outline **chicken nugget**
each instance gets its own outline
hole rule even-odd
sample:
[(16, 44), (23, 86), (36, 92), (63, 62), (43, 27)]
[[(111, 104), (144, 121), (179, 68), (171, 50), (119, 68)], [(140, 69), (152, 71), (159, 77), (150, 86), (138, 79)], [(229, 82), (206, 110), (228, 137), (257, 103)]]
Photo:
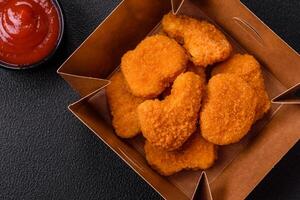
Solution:
[(183, 48), (174, 40), (166, 36), (162, 35), (155, 35), (146, 38), (133, 50), (126, 53), (122, 58), (121, 65), (121, 69), (132, 93), (136, 96), (151, 98), (158, 96), (162, 91), (170, 85), (179, 74), (185, 71), (188, 58)]
[(217, 146), (203, 139), (199, 133), (194, 133), (181, 148), (174, 151), (165, 151), (157, 148), (150, 143), (151, 142), (146, 141), (144, 148), (145, 149), (146, 159), (150, 166), (161, 174), (161, 175), (168, 176), (185, 169), (199, 170), (200, 169), (207, 169), (211, 167), (217, 158)]
[(237, 75), (233, 74), (219, 74), (211, 78), (208, 83), (200, 114), (200, 125), (202, 136), (207, 140), (215, 144), (221, 145), (225, 145), (238, 142), (241, 139), (247, 134), (253, 124), (256, 111), (257, 101), (255, 92), (249, 84)]
[(213, 64), (217, 62), (223, 61), (229, 57), (232, 51), (232, 47), (230, 43), (226, 38), (225, 35), (212, 24), (204, 20), (197, 20), (193, 18), (182, 15), (177, 16), (170, 13), (163, 17), (162, 24), (163, 30), (171, 37), (172, 37), (182, 44), (189, 54), (191, 59), (195, 65), (205, 67)]
[(212, 71), (212, 75), (223, 73), (230, 73), (239, 75), (243, 79), (253, 88), (256, 93), (258, 99), (258, 103), (256, 111), (255, 121), (263, 117), (263, 116), (270, 108), (271, 104), (267, 93), (265, 89), (264, 81), (262, 73), (260, 63), (252, 56), (247, 54), (241, 55), (242, 54), (237, 54), (233, 56), (233, 57), (226, 61), (217, 65)]
[(138, 97), (133, 96), (128, 90), (127, 84), (121, 71), (117, 71), (111, 78), (111, 83), (107, 86), (106, 90), (106, 94), (111, 113), (113, 118), (112, 123), (114, 128), (117, 135), (123, 138), (130, 138), (136, 136), (140, 131), (140, 126), (138, 121), (137, 112), (137, 106), (145, 100), (145, 99)]
[(189, 62), (187, 66), (187, 71), (193, 72), (201, 77), (201, 79), (205, 80), (206, 83), (206, 74), (205, 69), (204, 67), (200, 67), (195, 65), (191, 62)]
[(181, 146), (190, 136), (194, 132), (196, 128), (201, 101), (204, 88), (204, 80), (199, 76), (192, 72), (187, 72), (178, 76), (174, 82), (170, 95), (166, 97), (163, 101), (155, 100), (147, 100), (138, 106), (138, 117), (140, 122), (143, 135), (151, 144), (167, 151), (175, 150)]
[[(196, 66), (191, 62), (188, 62), (187, 67), (187, 71), (189, 72), (193, 72), (198, 75), (199, 75), (201, 79), (205, 82), (206, 82), (206, 77), (205, 68)], [(163, 99), (170, 95), (171, 93), (171, 91), (172, 87), (169, 87), (165, 89), (160, 96), (159, 100), (160, 99)]]

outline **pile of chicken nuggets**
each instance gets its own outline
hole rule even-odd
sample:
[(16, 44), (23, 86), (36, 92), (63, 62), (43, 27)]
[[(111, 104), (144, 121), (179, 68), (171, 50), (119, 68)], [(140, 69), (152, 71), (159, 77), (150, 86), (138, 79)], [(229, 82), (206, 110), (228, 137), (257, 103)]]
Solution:
[(215, 162), (217, 158), (217, 145), (229, 145), (240, 141), (249, 131), (254, 123), (263, 117), (270, 108), (270, 101), (265, 86), (260, 64), (253, 56), (246, 54), (233, 54), (232, 47), (225, 35), (212, 24), (203, 20), (199, 20), (183, 15), (174, 15), (170, 13), (164, 16), (162, 20), (162, 28), (164, 33), (147, 37), (138, 44), (136, 48), (125, 53), (121, 61), (121, 70), (115, 72), (111, 78), (111, 84), (105, 89), (112, 117), (112, 123), (117, 135), (123, 138), (131, 138), (141, 134), (146, 138), (144, 149), (147, 161), (151, 167), (161, 174), (168, 176), (185, 169), (197, 170), (210, 168)]

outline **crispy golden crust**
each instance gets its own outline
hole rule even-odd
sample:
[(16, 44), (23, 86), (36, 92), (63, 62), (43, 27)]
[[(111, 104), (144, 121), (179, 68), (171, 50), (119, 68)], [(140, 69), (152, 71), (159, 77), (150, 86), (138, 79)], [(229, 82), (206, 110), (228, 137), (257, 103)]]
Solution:
[(148, 37), (141, 42), (135, 49), (126, 53), (122, 58), (121, 65), (121, 69), (129, 86), (132, 93), (136, 96), (151, 98), (158, 96), (165, 88), (169, 86), (172, 81), (181, 73), (185, 71), (187, 60), (188, 60), (184, 50), (176, 41), (163, 35), (157, 35)]
[(255, 115), (255, 111), (257, 104), (257, 99), (254, 90), (249, 85), (249, 84), (238, 76), (233, 74), (220, 74), (211, 78), (208, 84), (200, 114), (200, 124), (202, 136), (207, 140), (215, 144), (221, 145), (225, 145), (237, 142), (247, 134), (253, 124)]
[[(195, 66), (192, 62), (188, 62), (187, 66), (187, 70), (188, 72), (192, 72), (200, 76), (200, 78), (206, 82), (206, 77), (205, 68), (197, 66)], [(169, 87), (165, 89), (160, 96), (160, 99), (163, 99), (171, 94), (171, 89), (173, 88)]]
[(162, 175), (168, 176), (180, 171), (184, 169), (193, 169), (191, 170), (206, 169), (211, 167), (217, 158), (217, 146), (203, 139), (199, 133), (194, 133), (180, 149), (173, 151), (165, 151), (157, 148), (147, 141), (146, 141), (144, 149), (145, 149), (146, 158), (149, 164)]
[(193, 72), (201, 77), (202, 80), (205, 80), (206, 83), (206, 77), (205, 68), (203, 67), (196, 66), (191, 62), (189, 62), (187, 66), (187, 71)]
[(184, 47), (189, 53), (194, 64), (200, 66), (205, 67), (213, 64), (217, 62), (223, 61), (229, 57), (232, 50), (232, 46), (226, 38), (224, 34), (220, 31), (213, 25), (203, 20), (197, 20), (193, 18), (182, 15), (177, 16), (170, 13), (163, 17), (162, 24), (164, 31), (171, 37), (175, 38), (178, 42), (183, 43)]
[(201, 99), (204, 87), (204, 81), (197, 75), (191, 72), (187, 72), (178, 76), (174, 82), (171, 93), (172, 94), (162, 101), (156, 100), (148, 100), (139, 105), (138, 110), (138, 115), (141, 126), (141, 129), (144, 136), (152, 145), (168, 151), (174, 150), (180, 147), (189, 137), (195, 131), (201, 102)]
[(140, 126), (138, 121), (137, 112), (137, 106), (145, 100), (142, 98), (133, 96), (128, 90), (123, 74), (119, 71), (114, 74), (111, 78), (111, 84), (107, 86), (106, 91), (107, 98), (108, 102), (113, 119), (112, 123), (114, 128), (117, 135), (123, 138), (130, 138), (136, 136), (140, 131)]
[(223, 73), (230, 73), (239, 75), (243, 79), (255, 90), (258, 100), (258, 104), (256, 109), (256, 113), (255, 120), (262, 118), (265, 113), (270, 109), (271, 104), (267, 93), (265, 89), (264, 81), (259, 62), (252, 56), (247, 54), (243, 55), (237, 54), (230, 59), (216, 66), (212, 71), (212, 75)]

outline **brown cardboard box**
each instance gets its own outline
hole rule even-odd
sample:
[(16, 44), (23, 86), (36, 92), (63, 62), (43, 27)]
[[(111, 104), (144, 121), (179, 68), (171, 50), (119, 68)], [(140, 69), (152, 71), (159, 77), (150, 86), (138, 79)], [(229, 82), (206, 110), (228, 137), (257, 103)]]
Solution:
[(166, 199), (188, 199), (192, 198), (200, 176), (202, 177), (199, 184), (203, 199), (211, 199), (210, 191), (214, 199), (227, 199), (231, 200), (244, 199), (273, 167), (300, 138), (300, 107), (296, 105), (273, 105), (270, 113), (254, 125), (250, 134), (239, 143), (219, 148), (219, 159), (214, 167), (206, 171), (208, 182), (200, 171), (184, 171), (170, 177), (162, 177), (148, 166), (143, 155), (143, 137), (128, 140), (120, 139), (115, 135), (110, 123), (110, 119), (106, 103), (105, 92), (105, 86), (110, 82), (106, 80), (113, 71), (118, 68), (122, 56), (127, 50), (132, 49), (148, 34), (159, 29), (159, 24), (162, 16), (171, 10), (201, 19), (206, 19), (217, 25), (230, 39), (236, 52), (248, 52), (254, 55), (262, 64), (267, 91), (270, 97), (274, 97), (296, 84), (300, 82), (300, 56), (265, 25), (238, 0), (187, 0), (183, 1), (173, 0), (172, 4), (167, 0), (124, 0), (90, 36), (61, 67), (58, 72), (83, 98), (68, 107), (71, 111), (134, 170), (158, 192)]

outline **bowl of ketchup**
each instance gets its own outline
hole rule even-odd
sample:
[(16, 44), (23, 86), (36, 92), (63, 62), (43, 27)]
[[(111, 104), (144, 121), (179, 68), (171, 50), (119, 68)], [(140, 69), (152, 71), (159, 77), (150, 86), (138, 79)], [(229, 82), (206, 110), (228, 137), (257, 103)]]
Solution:
[(61, 8), (57, 0), (0, 0), (0, 66), (13, 69), (25, 69), (35, 67), (47, 61), (55, 53), (61, 42), (64, 29), (64, 22)]

